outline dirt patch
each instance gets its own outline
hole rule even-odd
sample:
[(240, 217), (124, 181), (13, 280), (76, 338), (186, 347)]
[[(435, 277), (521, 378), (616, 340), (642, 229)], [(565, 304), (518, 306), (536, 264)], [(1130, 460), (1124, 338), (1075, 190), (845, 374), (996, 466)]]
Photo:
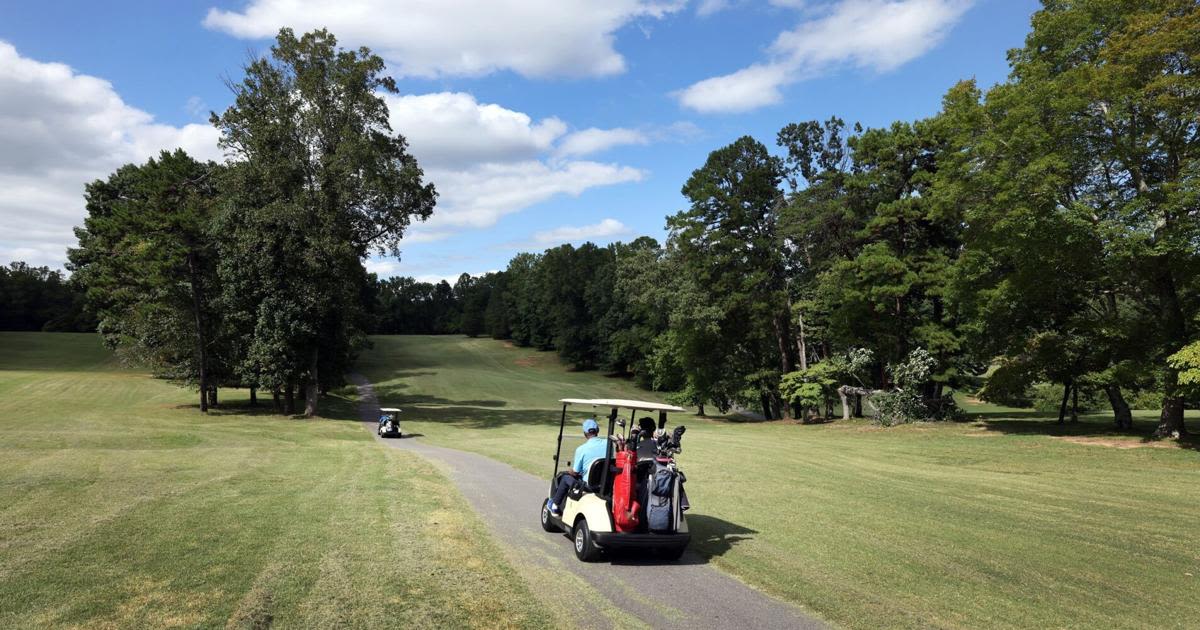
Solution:
[(1168, 449), (1179, 448), (1179, 446), (1173, 442), (1167, 441), (1136, 441), (1127, 439), (1095, 437), (1069, 436), (1051, 436), (1053, 438), (1077, 444), (1102, 446), (1120, 449), (1147, 448), (1166, 448)]
[(503, 341), (502, 344), (503, 347), (512, 349), (516, 347), (514, 343), (511, 341)]
[(521, 367), (535, 367), (540, 362), (534, 357), (524, 357), (514, 361), (514, 364)]

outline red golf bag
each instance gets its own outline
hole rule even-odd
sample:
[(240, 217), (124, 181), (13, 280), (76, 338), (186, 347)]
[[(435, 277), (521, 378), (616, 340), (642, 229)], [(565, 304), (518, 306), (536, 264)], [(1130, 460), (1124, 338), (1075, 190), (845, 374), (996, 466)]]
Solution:
[(636, 530), (639, 524), (639, 516), (640, 506), (636, 499), (636, 476), (637, 456), (636, 449), (622, 448), (615, 453), (615, 463), (620, 470), (614, 480), (613, 491), (613, 519), (617, 532), (631, 532)]

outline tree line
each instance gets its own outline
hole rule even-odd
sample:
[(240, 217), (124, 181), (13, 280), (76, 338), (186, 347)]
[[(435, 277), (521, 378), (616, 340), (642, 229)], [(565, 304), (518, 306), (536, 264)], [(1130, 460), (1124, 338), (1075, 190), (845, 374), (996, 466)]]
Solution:
[(976, 387), (979, 374), (990, 372), (979, 396), (1009, 404), (1026, 404), (1035, 383), (1060, 386), (1059, 422), (1076, 416), (1080, 397), (1104, 396), (1121, 428), (1132, 426), (1128, 394), (1153, 390), (1160, 412), (1157, 436), (1183, 435), (1185, 403), (1196, 403), (1200, 354), (1200, 116), (1200, 8), (1183, 0), (1062, 2), (1046, 0), (1023, 47), (1011, 51), (1009, 80), (985, 90), (969, 80), (950, 88), (933, 117), (868, 130), (835, 117), (786, 125), (776, 134), (774, 151), (750, 136), (712, 152), (681, 188), (689, 206), (667, 218), (668, 240), (561, 247), (515, 256), (504, 271), (433, 286), (397, 278), (375, 286), (389, 332), (457, 332), (511, 339), (521, 345), (553, 350), (578, 367), (632, 373), (643, 386), (674, 392), (678, 402), (719, 408), (754, 407), (770, 418), (832, 415), (837, 402), (845, 412), (868, 410), (883, 423), (956, 416), (951, 390)]
[(96, 328), (95, 318), (87, 310), (82, 288), (59, 271), (45, 266), (32, 266), (22, 261), (16, 261), (7, 266), (0, 266), (0, 331), (91, 332)]
[(227, 159), (223, 164), (199, 162), (181, 150), (166, 152), (144, 164), (130, 164), (85, 187), (87, 217), (68, 256), (74, 280), (84, 287), (106, 343), (163, 377), (198, 388), (201, 411), (216, 403), (219, 386), (250, 387), (252, 403), (260, 391), (271, 392), (276, 410), (294, 413), (299, 398), (307, 415), (316, 414), (320, 394), (339, 385), (365, 339), (369, 282), (362, 261), (372, 252), (394, 254), (409, 222), (430, 216), (437, 196), (401, 136), (390, 129), (382, 92), (397, 92), (393, 79), (383, 75), (383, 61), (367, 49), (345, 50), (324, 29), (298, 36), (282, 28), (269, 54), (250, 61), (240, 82), (229, 81), (235, 103), (212, 119)]

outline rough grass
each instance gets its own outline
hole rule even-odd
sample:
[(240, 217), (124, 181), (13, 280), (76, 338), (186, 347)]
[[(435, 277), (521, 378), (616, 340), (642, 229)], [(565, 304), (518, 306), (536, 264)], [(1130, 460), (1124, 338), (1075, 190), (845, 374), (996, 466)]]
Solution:
[[(1063, 440), (1082, 437), (1140, 445), (1154, 423), (1150, 412), (1139, 413), (1134, 436), (1113, 431), (1106, 416), (1087, 416), (1079, 424), (1059, 426), (1044, 414), (992, 407), (971, 409), (972, 423), (922, 424), (883, 429), (858, 421), (803, 426), (785, 422), (747, 423), (685, 417), (674, 420), (689, 425), (680, 462), (688, 475), (694, 545), (719, 567), (772, 594), (799, 603), (846, 627), (1003, 627), (1193, 627), (1200, 616), (1200, 535), (1200, 454), (1191, 448), (1112, 448)], [(558, 397), (655, 397), (620, 379), (568, 371), (550, 356), (496, 342), (455, 337), (381, 337), (360, 364), (383, 402), (403, 407), (404, 429), (432, 442), (483, 453), (548, 477), (558, 425)], [(573, 448), (580, 414), (575, 414), (563, 450)]]
[(117, 365), (93, 335), (0, 333), (0, 627), (399, 627), (542, 627), (554, 623), (496, 548), (449, 481), (422, 458), (376, 444), (356, 420), (353, 401), (334, 398), (327, 407), (329, 419), (301, 420), (254, 413), (236, 393), (224, 391), (221, 410), (204, 417), (195, 409), (191, 393)]

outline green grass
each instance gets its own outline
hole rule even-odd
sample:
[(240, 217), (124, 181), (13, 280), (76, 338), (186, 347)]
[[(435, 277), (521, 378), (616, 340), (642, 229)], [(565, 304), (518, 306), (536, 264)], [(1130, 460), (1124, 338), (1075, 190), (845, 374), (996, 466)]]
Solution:
[[(801, 604), (838, 624), (858, 628), (893, 627), (1193, 627), (1200, 616), (1200, 555), (1196, 532), (1200, 517), (1200, 454), (1190, 448), (1113, 448), (1150, 445), (1140, 437), (1114, 433), (1106, 416), (1088, 416), (1076, 425), (1057, 426), (1044, 414), (1012, 409), (977, 407), (972, 423), (920, 424), (881, 430), (861, 420), (804, 426), (782, 422), (750, 423), (683, 417), (674, 420), (689, 425), (680, 462), (688, 476), (694, 546), (719, 567), (776, 596)], [(623, 380), (565, 370), (552, 355), (462, 337), (380, 337), (359, 367), (376, 384), (381, 401), (403, 407), (404, 428), (431, 442), (484, 453), (538, 475), (549, 475), (558, 422), (557, 398), (609, 396), (655, 398)], [(1138, 414), (1136, 431), (1148, 434), (1154, 419), (1148, 412)]]
[(327, 402), (329, 419), (299, 420), (253, 412), (237, 392), (224, 391), (221, 410), (204, 417), (194, 408), (192, 393), (116, 364), (95, 335), (0, 333), (0, 627), (328, 627), (542, 627), (556, 623), (492, 542), (452, 485), (434, 466), (406, 452), (376, 444), (356, 420), (353, 400), (335, 397)]

